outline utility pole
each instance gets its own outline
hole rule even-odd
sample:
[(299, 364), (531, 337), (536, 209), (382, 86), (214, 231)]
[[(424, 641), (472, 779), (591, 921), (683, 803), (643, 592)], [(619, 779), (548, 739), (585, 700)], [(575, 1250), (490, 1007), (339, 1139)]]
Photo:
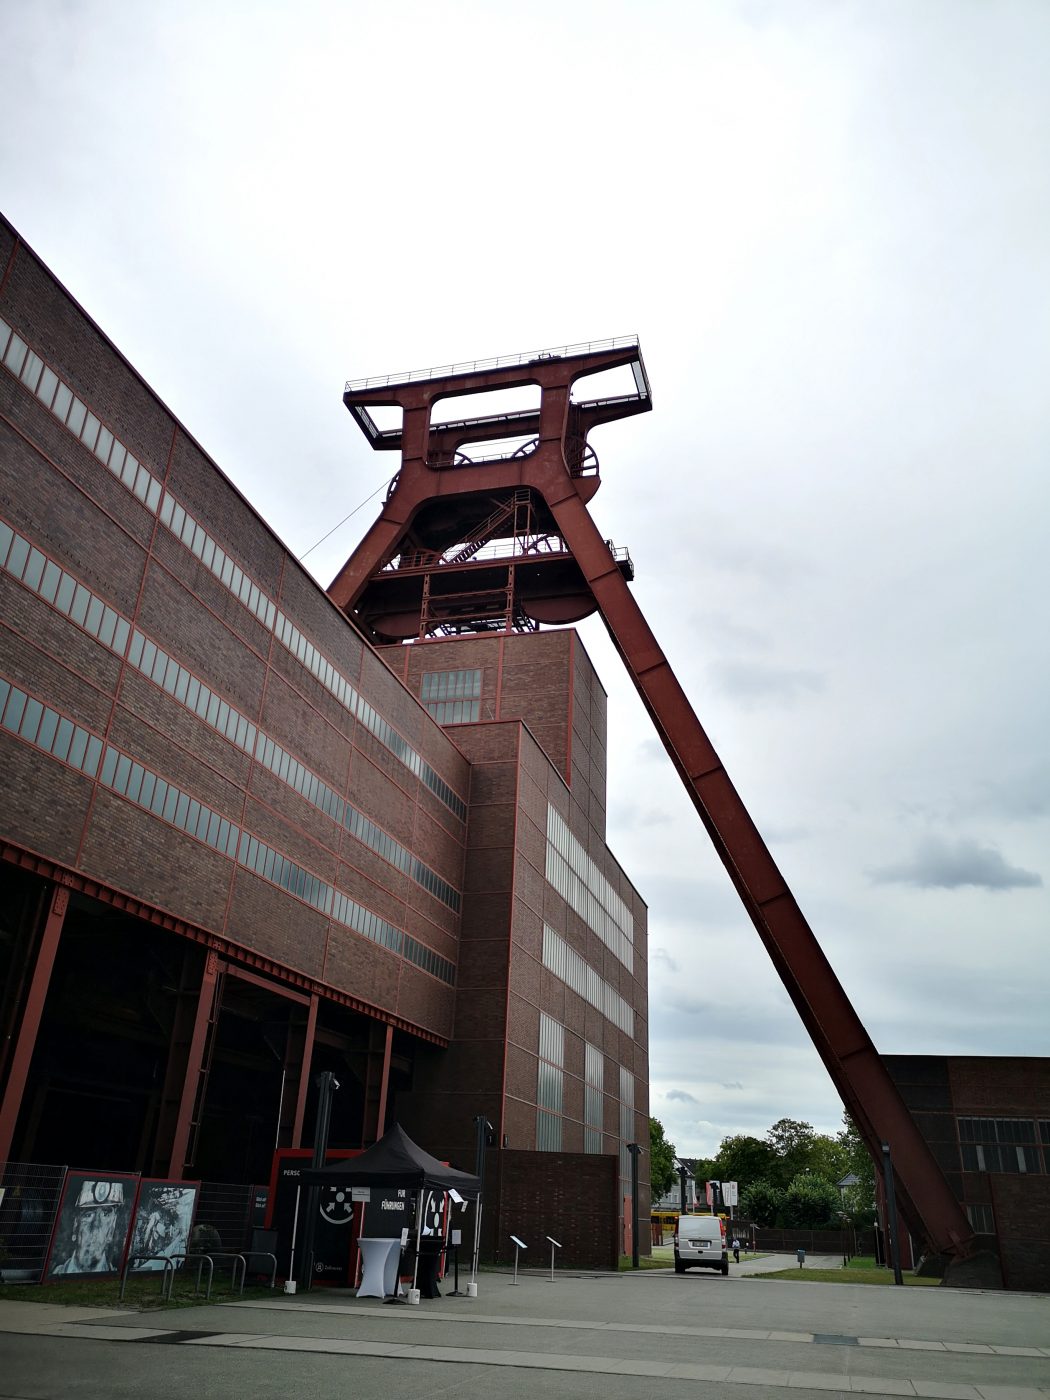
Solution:
[[(313, 1154), (311, 1165), (314, 1170), (324, 1166), (327, 1150), (334, 1093), (341, 1086), (332, 1071), (324, 1071), (316, 1076), (314, 1082), (318, 1089), (318, 1099)], [(314, 1273), (314, 1244), (320, 1187), (310, 1186), (307, 1190), (306, 1222), (303, 1234), (302, 1253), (300, 1258), (299, 1277), (303, 1280), (306, 1289), (312, 1288)]]
[(639, 1155), (643, 1149), (639, 1143), (629, 1143), (626, 1148), (631, 1157), (631, 1182), (632, 1238), (632, 1269), (639, 1269), (638, 1209)]
[(884, 1182), (886, 1197), (891, 1258), (894, 1271), (894, 1284), (902, 1287), (903, 1281), (901, 1269), (894, 1181), (890, 1145), (884, 1141), (882, 1147)]

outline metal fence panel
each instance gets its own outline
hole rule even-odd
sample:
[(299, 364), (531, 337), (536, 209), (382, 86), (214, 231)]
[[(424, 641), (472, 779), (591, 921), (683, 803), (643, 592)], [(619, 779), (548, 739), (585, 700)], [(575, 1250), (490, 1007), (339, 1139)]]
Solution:
[[(250, 1246), (256, 1188), (251, 1185), (209, 1182), (202, 1182), (197, 1206), (194, 1233), (195, 1247), (206, 1252), (211, 1248), (228, 1252), (240, 1252)], [(212, 1233), (218, 1237), (218, 1243)]]
[(42, 1275), (67, 1171), (67, 1166), (7, 1162), (0, 1165), (0, 1274), (5, 1282), (37, 1282)]

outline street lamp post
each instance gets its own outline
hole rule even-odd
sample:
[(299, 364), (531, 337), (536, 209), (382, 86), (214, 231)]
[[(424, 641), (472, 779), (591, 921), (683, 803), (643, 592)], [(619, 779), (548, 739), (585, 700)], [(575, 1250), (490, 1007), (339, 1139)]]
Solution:
[[(318, 1099), (313, 1153), (311, 1166), (316, 1169), (324, 1166), (328, 1143), (334, 1093), (341, 1087), (332, 1071), (325, 1071), (317, 1075), (314, 1082), (318, 1090)], [(318, 1187), (312, 1186), (307, 1189), (307, 1211), (299, 1273), (307, 1290), (312, 1288), (314, 1272), (314, 1244), (320, 1192)]]
[(632, 1269), (639, 1269), (638, 1209), (639, 1156), (643, 1149), (639, 1143), (629, 1143), (626, 1148), (631, 1158), (631, 1185), (632, 1235)]
[(882, 1146), (883, 1172), (886, 1201), (886, 1209), (891, 1257), (895, 1285), (902, 1286), (903, 1282), (901, 1268), (894, 1180), (890, 1144), (883, 1141)]

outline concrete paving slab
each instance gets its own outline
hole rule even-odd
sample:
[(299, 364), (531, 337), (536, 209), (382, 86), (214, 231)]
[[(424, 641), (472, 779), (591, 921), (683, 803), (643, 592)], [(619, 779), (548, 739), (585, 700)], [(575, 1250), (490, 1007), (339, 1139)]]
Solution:
[(977, 1390), (972, 1385), (956, 1384), (947, 1384), (943, 1382), (916, 1380), (912, 1381), (917, 1396), (927, 1397), (931, 1400), (980, 1400)]
[(727, 1379), (731, 1384), (754, 1385), (779, 1387), (787, 1385), (790, 1373), (785, 1370), (754, 1367), (733, 1367)]
[(916, 1394), (914, 1387), (910, 1380), (906, 1380), (883, 1377), (861, 1376), (851, 1376), (843, 1379), (848, 1382), (848, 1389), (853, 1393), (912, 1396)]
[[(791, 1372), (787, 1382), (789, 1388), (834, 1391), (844, 1394), (848, 1393), (848, 1384), (844, 1377), (824, 1373), (812, 1372)], [(972, 1400), (980, 1400), (975, 1395)]]
[(257, 1339), (257, 1334), (221, 1332), (205, 1337), (196, 1337), (186, 1343), (187, 1345), (207, 1347), (211, 1346), (230, 1347), (249, 1344)]
[(667, 1379), (686, 1379), (712, 1383), (725, 1381), (732, 1367), (686, 1363), (673, 1364), (666, 1373)]
[(121, 1310), (84, 1306), (77, 1306), (31, 1301), (4, 1301), (0, 1305), (0, 1331), (16, 1330), (20, 1332), (31, 1332), (38, 1326), (49, 1327), (58, 1322), (76, 1322), (94, 1319), (109, 1321), (119, 1318), (138, 1316), (135, 1309)]
[(110, 1340), (125, 1341), (130, 1339), (141, 1340), (145, 1337), (168, 1335), (170, 1328), (131, 1329), (126, 1326), (111, 1325), (104, 1323), (91, 1323), (61, 1322), (46, 1328), (40, 1327), (38, 1335), (73, 1337), (94, 1340)]
[(1047, 1392), (1040, 1388), (1029, 1388), (1014, 1386), (978, 1384), (976, 1388), (984, 1400), (1043, 1400)]

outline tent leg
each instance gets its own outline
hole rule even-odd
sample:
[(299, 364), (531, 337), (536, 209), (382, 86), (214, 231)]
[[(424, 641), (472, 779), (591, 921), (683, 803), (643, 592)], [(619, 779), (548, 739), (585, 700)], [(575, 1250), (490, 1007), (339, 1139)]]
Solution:
[(423, 1201), (423, 1189), (421, 1188), (418, 1193), (416, 1207), (417, 1224), (415, 1253), (412, 1288), (408, 1298), (409, 1303), (418, 1304), (420, 1297), (418, 1286), (418, 1276), (419, 1258), (422, 1229)]
[(297, 1290), (294, 1276), (295, 1270), (295, 1250), (301, 1190), (301, 1185), (297, 1185), (290, 1250), (289, 1269), (289, 1276), (285, 1283), (285, 1293), (293, 1293)]
[(482, 1207), (482, 1200), (480, 1193), (476, 1199), (475, 1228), (474, 1243), (472, 1261), (472, 1278), (467, 1290), (468, 1296), (477, 1297), (477, 1274), (480, 1240), (480, 1231)]

